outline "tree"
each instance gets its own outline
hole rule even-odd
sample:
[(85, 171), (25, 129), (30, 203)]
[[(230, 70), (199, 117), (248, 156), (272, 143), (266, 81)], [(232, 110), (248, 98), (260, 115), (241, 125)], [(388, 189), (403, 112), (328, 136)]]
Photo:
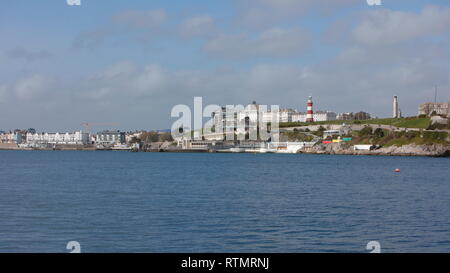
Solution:
[(322, 137), (324, 133), (323, 132), (327, 130), (322, 126), (320, 126), (317, 131), (317, 135), (321, 137)]
[(373, 128), (371, 126), (367, 126), (365, 127), (359, 132), (359, 136), (362, 137), (371, 136), (372, 134)]
[(385, 134), (384, 133), (383, 129), (379, 128), (378, 128), (376, 129), (375, 129), (374, 133), (373, 133), (375, 137), (380, 138), (384, 137)]

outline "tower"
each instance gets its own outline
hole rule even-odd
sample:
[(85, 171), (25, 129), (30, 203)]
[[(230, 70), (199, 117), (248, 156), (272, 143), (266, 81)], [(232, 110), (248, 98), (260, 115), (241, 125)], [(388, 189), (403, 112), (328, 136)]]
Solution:
[(307, 109), (306, 122), (314, 122), (313, 113), (313, 107), (312, 96), (309, 96), (307, 103)]
[(393, 103), (393, 118), (398, 118), (400, 117), (399, 108), (398, 101), (398, 97), (396, 96), (394, 96)]

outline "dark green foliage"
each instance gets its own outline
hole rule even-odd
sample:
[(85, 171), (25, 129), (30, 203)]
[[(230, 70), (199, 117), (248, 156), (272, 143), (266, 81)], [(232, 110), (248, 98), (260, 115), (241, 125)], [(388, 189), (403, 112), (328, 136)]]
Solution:
[(384, 129), (378, 128), (374, 131), (373, 135), (378, 138), (381, 138), (385, 136), (385, 134), (383, 130)]
[(361, 137), (365, 137), (373, 135), (372, 134), (373, 128), (371, 126), (367, 126), (365, 127), (359, 132), (359, 136)]

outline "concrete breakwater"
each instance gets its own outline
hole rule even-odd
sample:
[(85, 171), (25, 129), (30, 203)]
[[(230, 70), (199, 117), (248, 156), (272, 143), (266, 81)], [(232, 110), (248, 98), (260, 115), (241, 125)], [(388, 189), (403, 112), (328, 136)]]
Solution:
[(0, 150), (20, 150), (20, 149), (17, 144), (11, 143), (0, 143)]
[(372, 150), (363, 151), (359, 150), (359, 151), (353, 149), (353, 146), (343, 143), (326, 144), (320, 144), (300, 150), (300, 153), (319, 154), (326, 154), (349, 155), (371, 155), (394, 156), (419, 156), (442, 157), (450, 157), (450, 147), (446, 145), (441, 144), (421, 145), (410, 144), (401, 146), (394, 146), (384, 147)]

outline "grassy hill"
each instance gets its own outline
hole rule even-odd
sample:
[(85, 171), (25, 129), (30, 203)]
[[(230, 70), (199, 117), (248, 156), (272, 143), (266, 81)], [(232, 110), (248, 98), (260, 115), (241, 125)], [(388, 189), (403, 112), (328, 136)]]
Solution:
[(371, 133), (370, 130), (364, 130), (357, 132), (353, 132), (353, 139), (350, 144), (359, 144), (363, 143), (368, 144), (374, 144), (381, 145), (385, 147), (392, 146), (392, 145), (401, 146), (409, 144), (423, 145), (426, 144), (439, 144), (450, 145), (450, 144), (447, 140), (449, 134), (445, 132), (429, 132), (431, 131), (423, 132), (418, 131), (400, 132), (392, 132), (385, 130), (377, 129), (375, 132)]
[(379, 125), (377, 124), (386, 125), (390, 125), (398, 127), (407, 128), (419, 128), (426, 129), (430, 124), (430, 118), (428, 117), (421, 118), (417, 117), (409, 117), (407, 118), (386, 118), (382, 119), (358, 120), (344, 120), (346, 121), (339, 120), (327, 121), (308, 123), (300, 122), (296, 122), (280, 123), (280, 128), (296, 127), (301, 126), (315, 125), (338, 124), (346, 123), (347, 124), (372, 124)]

